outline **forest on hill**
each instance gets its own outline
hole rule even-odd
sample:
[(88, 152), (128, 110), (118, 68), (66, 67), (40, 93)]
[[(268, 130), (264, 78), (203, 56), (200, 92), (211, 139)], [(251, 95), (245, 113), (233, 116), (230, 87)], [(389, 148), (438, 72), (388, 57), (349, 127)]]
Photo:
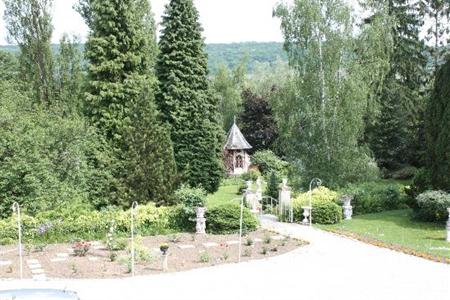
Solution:
[[(287, 61), (287, 57), (285, 52), (283, 49), (283, 44), (279, 42), (240, 42), (238, 43), (228, 43), (206, 44), (206, 51), (208, 55), (208, 66), (211, 73), (215, 75), (222, 64), (228, 68), (232, 69), (239, 65), (244, 59), (246, 62), (248, 72), (252, 72), (258, 63), (264, 63), (272, 65), (279, 60)], [(18, 46), (14, 45), (0, 45), (0, 50), (18, 53), (20, 50)], [(52, 44), (52, 49), (56, 54), (59, 50), (59, 44)], [(80, 44), (80, 50), (84, 51), (84, 44)]]

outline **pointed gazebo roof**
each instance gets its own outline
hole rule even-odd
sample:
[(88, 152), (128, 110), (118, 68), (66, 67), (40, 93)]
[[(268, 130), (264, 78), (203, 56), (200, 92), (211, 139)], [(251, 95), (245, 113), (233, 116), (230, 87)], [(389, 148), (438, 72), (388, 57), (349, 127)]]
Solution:
[(229, 131), (227, 141), (224, 148), (228, 150), (244, 150), (251, 149), (252, 147), (247, 141), (236, 124), (235, 120), (233, 124), (233, 125)]

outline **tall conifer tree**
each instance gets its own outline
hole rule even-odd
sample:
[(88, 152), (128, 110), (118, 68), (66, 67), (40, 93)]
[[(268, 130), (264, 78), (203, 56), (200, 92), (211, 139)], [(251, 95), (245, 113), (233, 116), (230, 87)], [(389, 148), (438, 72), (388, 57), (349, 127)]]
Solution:
[(446, 63), (442, 66), (436, 77), (435, 87), (428, 105), (426, 119), (426, 130), (427, 152), (428, 158), (427, 162), (429, 173), (431, 176), (431, 182), (434, 188), (450, 191), (450, 103), (450, 58), (448, 58)]
[(419, 13), (419, 1), (411, 0), (386, 0), (387, 12), (392, 19), (393, 52), (390, 61), (390, 70), (386, 77), (381, 91), (378, 98), (381, 106), (379, 117), (375, 124), (371, 137), (371, 147), (374, 152), (380, 166), (390, 169), (398, 168), (401, 164), (406, 163), (420, 164), (422, 151), (424, 146), (419, 134), (421, 128), (424, 109), (424, 87), (426, 75), (426, 61), (424, 43), (420, 40), (419, 35), (423, 21), (422, 17)]
[(157, 84), (153, 71), (156, 53), (155, 27), (148, 0), (81, 0), (79, 10), (90, 29), (85, 54), (90, 63), (88, 69), (89, 81), (87, 94), (86, 113), (110, 142), (114, 148), (118, 159), (115, 175), (121, 184), (117, 186), (117, 204), (129, 205), (130, 201), (137, 200), (143, 202), (151, 200), (159, 202), (169, 199), (173, 189), (175, 177), (175, 164), (173, 158), (173, 151), (168, 132), (159, 120), (154, 103), (154, 94)]
[(201, 186), (210, 192), (217, 190), (222, 173), (221, 148), (222, 133), (217, 111), (218, 104), (209, 87), (207, 76), (207, 56), (204, 50), (204, 42), (198, 12), (195, 7), (192, 0), (171, 0), (166, 7), (162, 22), (162, 30), (159, 45), (159, 54), (157, 64), (157, 74), (159, 81), (159, 88), (157, 96), (157, 102), (164, 119), (171, 127), (171, 134), (178, 171), (182, 174), (184, 181), (193, 186)]

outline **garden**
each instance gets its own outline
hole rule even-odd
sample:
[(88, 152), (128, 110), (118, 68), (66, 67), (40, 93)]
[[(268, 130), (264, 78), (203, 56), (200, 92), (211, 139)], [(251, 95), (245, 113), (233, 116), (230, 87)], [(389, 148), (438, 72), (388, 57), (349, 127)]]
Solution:
[[(158, 24), (149, 1), (79, 0), (74, 8), (86, 25), (86, 41), (64, 34), (57, 46), (52, 44), (52, 0), (3, 0), (5, 30), (16, 51), (0, 51), (0, 277), (69, 278), (117, 277), (175, 271), (276, 256), (307, 244), (303, 241), (265, 231), (257, 218), (265, 214), (276, 220), (313, 226), (361, 241), (448, 264), (450, 256), (450, 175), (450, 61), (444, 27), (429, 28), (424, 13), (416, 13), (416, 4), (393, 0), (389, 7), (370, 0), (361, 7), (368, 19), (359, 25), (359, 14), (344, 0), (301, 0), (278, 4), (268, 13), (279, 20), (285, 53), (284, 60), (249, 67), (244, 54), (237, 65), (226, 64), (210, 75), (200, 15), (193, 1), (169, 1)], [(438, 7), (428, 0), (421, 3), (429, 19), (442, 17), (448, 21), (450, 6), (445, 0)], [(445, 24), (437, 19), (431, 24)]]
[[(83, 241), (44, 245), (38, 245), (26, 244), (24, 251), (23, 277), (36, 279), (57, 278), (117, 278), (127, 276), (156, 274), (164, 272), (175, 272), (228, 263), (233, 263), (266, 258), (282, 254), (305, 245), (305, 242), (261, 230), (247, 233), (242, 239), (242, 253), (239, 259), (239, 236), (235, 234), (213, 235), (197, 235), (193, 233), (177, 233), (167, 235), (145, 236), (136, 236), (134, 245), (135, 257), (135, 265), (131, 260), (130, 238), (117, 238), (110, 234), (105, 241)], [(2, 267), (0, 269), (0, 279), (20, 278), (19, 261), (17, 253), (17, 245), (0, 246)]]

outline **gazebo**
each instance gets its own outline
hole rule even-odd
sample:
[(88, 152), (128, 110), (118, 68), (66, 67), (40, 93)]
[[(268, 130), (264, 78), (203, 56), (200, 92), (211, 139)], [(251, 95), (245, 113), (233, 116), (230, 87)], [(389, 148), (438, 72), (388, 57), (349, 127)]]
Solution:
[(224, 147), (225, 166), (227, 171), (228, 175), (239, 175), (248, 172), (250, 164), (250, 156), (247, 151), (253, 147), (248, 143), (238, 127), (235, 121), (232, 126), (228, 133), (227, 141)]

